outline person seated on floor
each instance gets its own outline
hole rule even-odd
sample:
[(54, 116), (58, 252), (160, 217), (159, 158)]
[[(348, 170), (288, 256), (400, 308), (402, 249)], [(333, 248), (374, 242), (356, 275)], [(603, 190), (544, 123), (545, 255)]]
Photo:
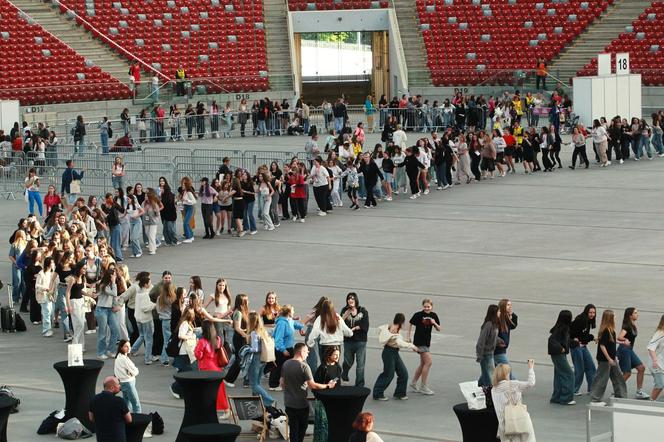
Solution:
[(112, 152), (129, 152), (133, 151), (133, 142), (129, 135), (130, 134), (125, 134), (125, 135), (117, 139), (114, 145), (110, 150)]
[(299, 117), (295, 117), (287, 129), (288, 136), (289, 135), (300, 135), (304, 134), (304, 129), (301, 125), (300, 119)]

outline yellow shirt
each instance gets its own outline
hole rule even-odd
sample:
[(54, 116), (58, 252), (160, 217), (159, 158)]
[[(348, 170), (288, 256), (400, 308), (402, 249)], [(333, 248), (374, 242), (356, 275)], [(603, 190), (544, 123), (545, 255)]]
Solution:
[(512, 134), (516, 137), (518, 145), (522, 144), (523, 138), (523, 131), (524, 131), (523, 127), (517, 127), (519, 128), (514, 128), (514, 134)]
[(362, 151), (362, 145), (358, 143), (352, 144), (353, 154), (356, 159), (360, 153), (361, 155)]

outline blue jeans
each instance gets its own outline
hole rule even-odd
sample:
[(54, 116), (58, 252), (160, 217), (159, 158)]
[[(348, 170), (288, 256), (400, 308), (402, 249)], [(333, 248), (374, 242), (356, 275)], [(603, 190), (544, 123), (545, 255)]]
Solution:
[(647, 136), (642, 135), (640, 138), (640, 141), (638, 145), (637, 154), (637, 158), (641, 158), (644, 152), (644, 150), (646, 151), (649, 158), (652, 158), (653, 154), (652, 148), (650, 142), (650, 138)]
[(163, 344), (162, 351), (160, 357), (160, 361), (163, 363), (169, 361), (169, 357), (166, 352), (167, 347), (171, 337), (171, 329), (170, 327), (171, 323), (171, 319), (161, 319), (162, 332), (163, 340)]
[(253, 354), (251, 365), (249, 368), (249, 381), (251, 388), (252, 394), (261, 396), (265, 405), (270, 406), (273, 404), (274, 400), (266, 390), (261, 386), (261, 377), (263, 370), (265, 364), (260, 361), (260, 353)]
[(23, 274), (21, 270), (14, 264), (12, 264), (12, 286), (13, 284), (12, 294), (13, 302), (15, 303), (19, 302), (20, 297), (22, 288), (23, 278)]
[(37, 190), (28, 190), (29, 213), (35, 214), (34, 209), (34, 205), (37, 205), (40, 217), (43, 216), (43, 208), (42, 201), (40, 196), (40, 192)]
[(335, 117), (334, 121), (335, 123), (335, 130), (338, 132), (340, 132), (344, 126), (344, 118), (342, 117)]
[(478, 386), (492, 386), (492, 379), (495, 365), (494, 364), (494, 354), (486, 354), (481, 357), (480, 361), (481, 375), (478, 381)]
[(164, 239), (166, 244), (173, 245), (177, 244), (176, 226), (174, 221), (166, 221), (162, 220), (163, 230)]
[(129, 409), (133, 413), (141, 413), (142, 410), (135, 384), (135, 380), (125, 382), (121, 382), (120, 387), (122, 392), (123, 398)]
[(355, 386), (363, 387), (365, 382), (364, 377), (364, 373), (366, 358), (366, 341), (344, 341), (344, 355), (343, 363), (342, 380), (347, 380), (348, 378), (349, 371), (355, 360), (356, 362), (356, 375)]
[(554, 366), (553, 391), (550, 402), (554, 403), (565, 404), (573, 400), (574, 388), (574, 374), (567, 360), (566, 354), (550, 356)]
[(658, 154), (663, 154), (664, 152), (664, 147), (663, 143), (662, 134), (656, 133), (654, 133), (652, 137), (652, 144)]
[(383, 370), (376, 380), (373, 389), (373, 397), (378, 398), (383, 397), (385, 391), (393, 379), (396, 371), (397, 379), (397, 385), (395, 390), (394, 397), (398, 398), (406, 396), (407, 391), (408, 375), (407, 368), (400, 357), (398, 349), (386, 346), (382, 350), (382, 358), (384, 366)]
[[(95, 316), (97, 323), (97, 355), (100, 356), (109, 353), (115, 353), (116, 347), (116, 343), (119, 338), (119, 327), (115, 316), (111, 307), (101, 307), (97, 306), (95, 310)], [(107, 326), (110, 330), (110, 337), (107, 343)]]
[(436, 177), (437, 182), (438, 186), (442, 186), (449, 185), (446, 178), (446, 164), (443, 160), (439, 165), (434, 165)]
[(124, 190), (123, 177), (119, 176), (113, 176), (111, 177), (112, 181), (112, 187), (115, 189), (120, 189), (122, 188), (124, 192)]
[(142, 222), (139, 217), (138, 219), (130, 219), (130, 243), (132, 248), (132, 252), (134, 256), (140, 255), (142, 252), (140, 242), (142, 238)]
[(144, 359), (146, 364), (151, 361), (152, 355), (152, 351), (154, 324), (152, 320), (144, 323), (139, 322), (137, 323), (138, 327), (139, 335), (138, 339), (135, 342), (131, 349), (131, 353), (136, 353), (140, 347), (144, 342), (145, 346), (145, 350)]
[(257, 133), (261, 135), (266, 135), (267, 129), (266, 131), (266, 127), (265, 120), (257, 120), (257, 124), (258, 130), (257, 128)]
[(364, 179), (363, 175), (362, 177), (361, 175), (358, 179), (359, 184), (358, 195), (359, 198), (366, 198), (366, 187)]
[(54, 305), (52, 301), (48, 301), (40, 304), (41, 309), (42, 323), (42, 334), (43, 334), (51, 330), (52, 319), (53, 315), (53, 310), (54, 312), (53, 305)]
[(109, 152), (109, 143), (108, 145), (109, 138), (108, 134), (104, 132), (103, 131), (100, 135), (100, 139), (102, 148), (102, 153), (104, 154), (108, 154)]
[(194, 214), (194, 207), (191, 205), (184, 205), (184, 212), (183, 227), (184, 235), (185, 239), (190, 239), (194, 237), (194, 233), (190, 226), (190, 222)]
[[(494, 366), (496, 367), (501, 364), (503, 364), (510, 365), (509, 360), (506, 353), (501, 353), (495, 354), (495, 352), (493, 356), (494, 362)], [(510, 374), (510, 380), (514, 380), (513, 372), (511, 369)]]
[(570, 350), (574, 369), (575, 381), (574, 388), (574, 392), (579, 392), (581, 386), (585, 375), (587, 384), (587, 391), (590, 392), (595, 375), (596, 369), (592, 355), (586, 346), (579, 346)]
[(123, 260), (121, 240), (122, 233), (121, 232), (122, 229), (120, 224), (110, 228), (110, 245), (114, 252), (116, 259), (121, 261)]
[(257, 230), (256, 223), (256, 219), (254, 215), (254, 207), (255, 201), (245, 201), (245, 210), (243, 220), (243, 228), (246, 232), (246, 230), (255, 231)]
[(159, 101), (159, 89), (158, 85), (151, 84), (151, 95), (154, 103)]
[(60, 311), (60, 321), (65, 337), (71, 334), (71, 329), (69, 323), (68, 313), (66, 311), (66, 286), (58, 285), (57, 296), (55, 304), (55, 311)]
[(84, 154), (85, 148), (86, 147), (85, 142), (85, 137), (81, 136), (80, 140), (74, 140), (74, 149), (76, 153)]

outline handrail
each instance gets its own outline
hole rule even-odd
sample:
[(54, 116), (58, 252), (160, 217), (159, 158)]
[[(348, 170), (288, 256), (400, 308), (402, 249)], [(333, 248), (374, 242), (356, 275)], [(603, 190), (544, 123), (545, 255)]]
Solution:
[(137, 62), (149, 71), (154, 72), (165, 80), (170, 82), (171, 78), (167, 76), (126, 49), (115, 42), (96, 28), (96, 27), (86, 20), (74, 10), (65, 5), (58, 0), (52, 0), (53, 4), (63, 8), (68, 12), (70, 12), (74, 15), (76, 19), (88, 26), (94, 33), (107, 43), (124, 54), (124, 55)]

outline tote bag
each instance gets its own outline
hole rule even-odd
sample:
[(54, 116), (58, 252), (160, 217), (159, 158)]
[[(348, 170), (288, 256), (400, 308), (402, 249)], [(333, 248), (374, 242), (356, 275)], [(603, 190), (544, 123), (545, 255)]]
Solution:
[(266, 338), (261, 340), (261, 347), (260, 362), (273, 362), (276, 360), (275, 353), (275, 346), (274, 339), (270, 336), (266, 336)]
[(504, 417), (505, 421), (504, 426), (504, 432), (505, 436), (510, 437), (518, 436), (524, 434), (528, 434), (532, 426), (531, 420), (525, 404), (516, 401), (510, 387), (509, 393), (507, 394), (508, 402), (505, 406), (504, 413)]

